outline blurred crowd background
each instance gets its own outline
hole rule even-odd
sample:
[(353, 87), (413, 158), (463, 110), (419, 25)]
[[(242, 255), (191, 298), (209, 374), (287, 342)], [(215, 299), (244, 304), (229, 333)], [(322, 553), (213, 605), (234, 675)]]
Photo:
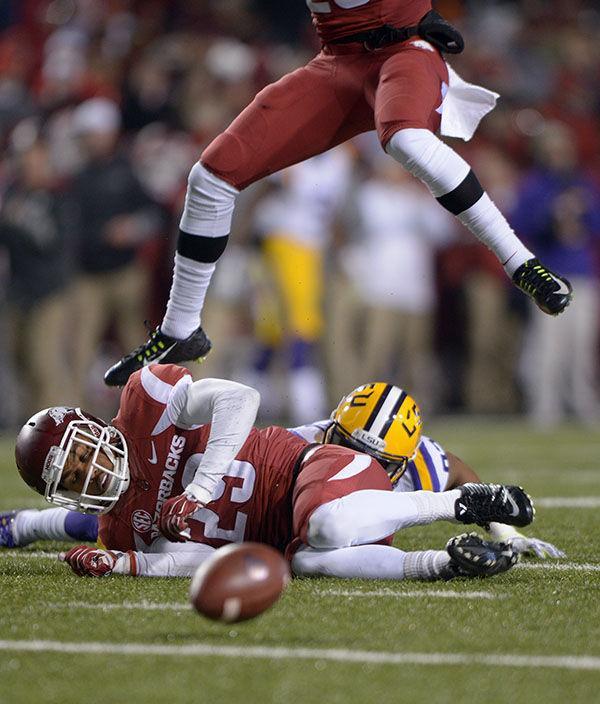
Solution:
[[(426, 416), (449, 413), (518, 414), (547, 429), (566, 420), (589, 424), (598, 422), (600, 169), (600, 8), (596, 0), (442, 1), (433, 4), (463, 31), (468, 48), (449, 62), (466, 79), (500, 92), (500, 103), (469, 144), (454, 142), (524, 240), (544, 263), (572, 280), (576, 298), (567, 312), (556, 320), (543, 315), (510, 285), (496, 259), (456, 224), (422, 187), (382, 153), (372, 134), (242, 192), (229, 245), (217, 268), (201, 320), (215, 347), (204, 364), (190, 366), (196, 376), (226, 376), (256, 385), (262, 392), (261, 420), (300, 423), (328, 415), (343, 393), (366, 381), (386, 380), (404, 387), (416, 398)], [(101, 383), (105, 368), (147, 337), (144, 322), (153, 327), (160, 322), (170, 287), (172, 261), (188, 171), (203, 149), (265, 85), (310, 59), (319, 49), (304, 0), (0, 0), (0, 427), (13, 428), (40, 407), (76, 403), (101, 416), (111, 417), (119, 395)]]

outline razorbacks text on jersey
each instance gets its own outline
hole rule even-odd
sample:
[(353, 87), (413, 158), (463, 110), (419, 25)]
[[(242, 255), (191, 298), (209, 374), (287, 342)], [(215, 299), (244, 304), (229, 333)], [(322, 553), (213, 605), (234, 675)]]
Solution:
[(431, 0), (329, 0), (325, 1), (311, 0), (306, 0), (313, 17), (313, 22), (323, 43), (330, 42), (357, 33), (377, 28), (385, 24), (389, 24), (395, 27), (415, 26), (425, 14), (432, 9)]
[[(172, 365), (151, 365), (133, 374), (123, 390), (118, 414), (112, 423), (124, 434), (129, 447), (130, 487), (110, 512), (99, 518), (99, 536), (102, 544), (111, 549), (148, 551), (159, 536), (157, 522), (162, 506), (167, 499), (182, 493), (184, 487), (192, 481), (206, 447), (210, 432), (210, 424), (185, 429), (177, 427), (175, 422), (182, 395), (192, 380), (186, 369)], [(190, 523), (192, 540), (218, 548), (226, 543), (247, 540), (266, 543), (283, 550), (291, 539), (292, 521), (290, 506), (294, 463), (308, 443), (296, 435), (282, 428), (271, 427), (264, 429), (254, 429), (218, 484), (209, 503), (197, 511)]]
[[(437, 492), (444, 491), (448, 480), (449, 465), (447, 456), (441, 445), (427, 436), (422, 435), (415, 457), (408, 462), (406, 470), (393, 488), (397, 491), (408, 492), (420, 490), (425, 490)], [(323, 441), (324, 434), (333, 422), (329, 419), (289, 429), (293, 433), (310, 443)]]

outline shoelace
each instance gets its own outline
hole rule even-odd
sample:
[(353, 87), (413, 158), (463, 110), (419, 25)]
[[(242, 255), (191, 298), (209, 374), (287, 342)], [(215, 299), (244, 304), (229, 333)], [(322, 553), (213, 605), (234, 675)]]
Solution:
[(519, 278), (519, 285), (522, 290), (530, 294), (540, 293), (545, 296), (554, 292), (557, 287), (557, 283), (545, 268), (537, 263), (534, 267), (525, 267)]

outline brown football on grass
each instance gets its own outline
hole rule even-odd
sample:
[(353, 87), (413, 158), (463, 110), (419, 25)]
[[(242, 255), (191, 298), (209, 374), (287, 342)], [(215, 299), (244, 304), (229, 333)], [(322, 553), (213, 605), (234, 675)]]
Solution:
[(257, 543), (248, 542), (237, 544), (233, 544), (220, 548), (198, 568), (192, 580), (190, 588), (190, 599), (193, 606), (200, 614), (208, 618), (229, 623), (250, 619), (262, 613), (277, 601), (290, 580), (290, 571), (289, 564), (281, 554), (272, 547)]

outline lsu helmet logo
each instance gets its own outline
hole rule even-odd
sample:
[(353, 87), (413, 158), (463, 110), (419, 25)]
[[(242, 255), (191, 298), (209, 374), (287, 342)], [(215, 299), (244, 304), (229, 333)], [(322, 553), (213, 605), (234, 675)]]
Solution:
[(375, 457), (385, 468), (393, 484), (397, 482), (404, 472), (409, 461), (415, 456), (421, 437), (422, 420), (419, 409), (414, 399), (404, 390), (396, 386), (381, 382), (359, 386), (342, 399), (331, 417), (334, 422), (325, 438), (327, 442), (347, 446)]

